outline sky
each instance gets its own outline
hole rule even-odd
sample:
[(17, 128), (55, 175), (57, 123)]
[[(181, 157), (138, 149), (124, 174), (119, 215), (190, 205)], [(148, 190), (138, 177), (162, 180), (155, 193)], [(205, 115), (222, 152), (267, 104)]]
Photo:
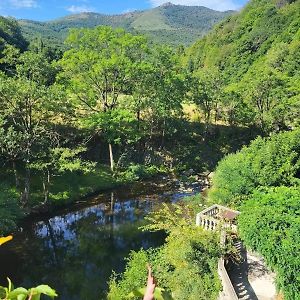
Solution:
[[(119, 14), (136, 10), (140, 10), (147, 9), (158, 6), (169, 1), (167, 0), (0, 0), (0, 15), (5, 16), (11, 16), (20, 19), (28, 19), (40, 21), (51, 20), (70, 14), (85, 12), (94, 12), (108, 14)], [(170, 0), (174, 4), (204, 6), (221, 11), (232, 9), (238, 10), (249, 0)]]

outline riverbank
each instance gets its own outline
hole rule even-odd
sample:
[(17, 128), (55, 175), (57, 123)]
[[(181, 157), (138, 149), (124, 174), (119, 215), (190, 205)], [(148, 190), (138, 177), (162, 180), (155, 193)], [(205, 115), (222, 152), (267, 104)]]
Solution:
[[(146, 186), (150, 184), (155, 190), (159, 190), (166, 193), (171, 187), (178, 189), (179, 197), (184, 194), (193, 193), (194, 190), (203, 191), (207, 190), (209, 186), (209, 173), (199, 173), (191, 169), (177, 174), (165, 168), (160, 168), (153, 166), (146, 167), (139, 165), (135, 165), (125, 170), (112, 173), (108, 167), (104, 166), (98, 166), (94, 171), (87, 174), (70, 173), (60, 177), (55, 177), (51, 186), (49, 198), (49, 203), (45, 205), (41, 204), (41, 200), (43, 196), (40, 180), (37, 175), (33, 177), (32, 188), (35, 192), (32, 195), (30, 208), (23, 210), (18, 203), (18, 195), (13, 188), (7, 188), (0, 193), (0, 233), (5, 234), (12, 233), (17, 230), (20, 224), (29, 219), (44, 216), (52, 216), (60, 212), (87, 205), (96, 195), (107, 193), (114, 190), (129, 189), (138, 182), (141, 187), (144, 186), (141, 190), (147, 190)], [(9, 198), (9, 202), (4, 200)]]
[(55, 288), (61, 300), (104, 299), (108, 288), (108, 282), (112, 274), (112, 270), (118, 273), (123, 273), (126, 262), (123, 257), (128, 257), (131, 250), (147, 249), (151, 247), (155, 248), (162, 245), (166, 239), (163, 232), (152, 233), (139, 230), (140, 226), (144, 225), (144, 217), (151, 211), (162, 208), (163, 203), (174, 203), (186, 196), (198, 193), (200, 186), (189, 193), (192, 184), (185, 184), (169, 176), (160, 176), (154, 180), (141, 181), (121, 187), (75, 203), (66, 208), (62, 208), (51, 215), (46, 214), (26, 219), (22, 225), (22, 230), (15, 233), (13, 241), (0, 249), (0, 262), (1, 268), (0, 285), (5, 283), (8, 275), (17, 286), (34, 286), (38, 284), (45, 283)]
[(126, 170), (120, 170), (114, 173), (107, 166), (101, 165), (96, 167), (93, 171), (88, 173), (74, 172), (68, 172), (61, 176), (53, 177), (49, 191), (49, 200), (47, 204), (43, 203), (44, 196), (42, 182), (39, 174), (32, 174), (32, 179), (30, 199), (29, 205), (25, 209), (21, 207), (19, 203), (20, 193), (14, 186), (13, 179), (13, 174), (9, 173), (1, 175), (0, 202), (0, 234), (4, 234), (11, 233), (16, 230), (20, 221), (33, 215), (37, 214), (54, 212), (62, 208), (67, 207), (79, 200), (86, 199), (91, 196), (123, 186), (128, 185), (138, 180), (143, 180), (155, 177), (160, 174), (164, 174), (164, 170), (153, 166), (146, 167), (137, 165), (131, 167)]

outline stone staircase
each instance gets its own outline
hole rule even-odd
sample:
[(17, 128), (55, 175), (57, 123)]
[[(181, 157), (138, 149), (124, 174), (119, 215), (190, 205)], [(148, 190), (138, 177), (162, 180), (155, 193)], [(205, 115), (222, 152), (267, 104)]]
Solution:
[[(275, 274), (270, 272), (266, 267), (262, 257), (256, 254), (248, 253), (242, 242), (238, 238), (233, 241), (238, 254), (241, 258), (240, 262), (230, 262), (226, 264), (222, 257), (219, 259), (218, 270), (221, 280), (222, 280), (223, 290), (220, 294), (218, 300), (276, 300)], [(221, 230), (221, 237), (220, 242), (223, 247), (226, 242), (226, 232), (228, 229), (232, 232), (236, 232), (237, 228), (235, 222), (236, 218), (240, 213), (220, 205), (214, 205), (197, 214), (196, 222), (197, 226), (200, 226), (207, 230)]]

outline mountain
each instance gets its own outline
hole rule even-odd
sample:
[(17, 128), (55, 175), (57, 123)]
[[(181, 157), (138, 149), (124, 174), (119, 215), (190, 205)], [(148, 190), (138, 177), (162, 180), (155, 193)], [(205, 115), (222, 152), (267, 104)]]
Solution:
[(235, 12), (231, 11), (221, 12), (198, 6), (190, 6), (176, 5), (169, 3), (163, 5), (153, 9), (142, 11), (137, 11), (116, 15), (109, 15), (94, 13), (84, 13), (72, 15), (46, 22), (41, 22), (26, 20), (18, 20), (25, 38), (31, 39), (35, 36), (41, 36), (55, 44), (60, 44), (66, 37), (70, 28), (78, 28), (82, 27), (87, 28), (102, 25), (112, 26), (113, 28), (120, 27), (131, 32), (136, 33), (144, 34), (156, 42), (161, 42), (173, 45), (183, 44), (187, 45), (192, 43), (206, 34), (214, 25)]
[(188, 58), (194, 67), (197, 68), (205, 66), (210, 67), (216, 66), (226, 74), (229, 82), (239, 82), (242, 78), (246, 74), (257, 69), (259, 63), (266, 63), (278, 56), (278, 65), (289, 57), (294, 66), (294, 70), (291, 69), (292, 74), (295, 71), (299, 72), (300, 65), (300, 0), (251, 0), (241, 12), (233, 15), (219, 24), (207, 35), (202, 39), (196, 42), (188, 51)]
[(13, 19), (8, 19), (0, 16), (0, 52), (3, 50), (4, 46), (8, 44), (20, 49), (24, 49), (27, 47), (27, 43), (25, 39), (23, 37), (17, 22)]
[(292, 128), (300, 125), (300, 0), (251, 0), (241, 12), (232, 16), (219, 24), (207, 35), (196, 43), (186, 51), (186, 63), (190, 70), (196, 74), (201, 71), (214, 70), (220, 73), (224, 85), (223, 89), (224, 93), (222, 97), (226, 111), (228, 120), (232, 123), (250, 124), (254, 120), (262, 129), (271, 128), (278, 130), (282, 128)]

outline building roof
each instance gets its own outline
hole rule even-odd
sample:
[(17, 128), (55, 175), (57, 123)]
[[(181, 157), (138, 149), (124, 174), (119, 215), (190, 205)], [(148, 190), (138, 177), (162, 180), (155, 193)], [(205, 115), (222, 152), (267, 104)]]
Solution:
[(239, 214), (240, 213), (230, 210), (224, 210), (220, 211), (219, 215), (220, 217), (228, 220), (232, 220), (236, 219)]

